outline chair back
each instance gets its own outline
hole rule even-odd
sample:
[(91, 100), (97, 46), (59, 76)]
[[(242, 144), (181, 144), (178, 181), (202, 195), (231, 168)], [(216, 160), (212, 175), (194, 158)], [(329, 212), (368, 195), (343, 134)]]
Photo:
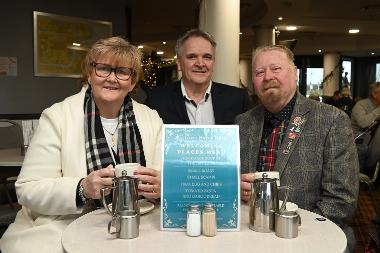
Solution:
[(367, 136), (369, 136), (369, 139), (367, 143), (369, 145), (371, 142), (380, 124), (380, 120), (374, 120), (370, 125), (357, 135), (354, 139), (357, 144), (363, 138)]

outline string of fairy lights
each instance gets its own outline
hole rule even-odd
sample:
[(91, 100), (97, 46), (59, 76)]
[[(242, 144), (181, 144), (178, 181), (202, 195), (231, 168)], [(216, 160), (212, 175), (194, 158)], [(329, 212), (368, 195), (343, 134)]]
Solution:
[(164, 60), (159, 58), (159, 57), (146, 56), (143, 58), (142, 65), (143, 63), (142, 69), (143, 67), (144, 80), (145, 84), (149, 87), (153, 87), (156, 86), (157, 76), (157, 72), (162, 68), (176, 65), (176, 63), (175, 59)]

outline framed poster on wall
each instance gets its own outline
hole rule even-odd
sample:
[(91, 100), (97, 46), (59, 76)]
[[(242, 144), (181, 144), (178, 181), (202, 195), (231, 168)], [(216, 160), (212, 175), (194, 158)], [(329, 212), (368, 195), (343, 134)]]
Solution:
[(92, 20), (83, 18), (71, 17), (53, 14), (33, 11), (34, 25), (34, 72), (35, 76), (43, 76), (66, 77), (78, 78), (81, 77), (81, 63), (91, 45), (99, 39), (112, 36), (112, 23), (107, 21)]

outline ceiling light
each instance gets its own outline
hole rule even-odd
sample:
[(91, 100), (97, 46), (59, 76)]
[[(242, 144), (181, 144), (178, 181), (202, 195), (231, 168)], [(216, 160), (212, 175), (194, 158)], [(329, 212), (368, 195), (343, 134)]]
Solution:
[(351, 34), (355, 34), (360, 32), (360, 30), (358, 29), (350, 29), (349, 32)]
[(162, 51), (157, 51), (157, 55), (163, 55), (165, 53)]
[(371, 51), (371, 55), (374, 55), (376, 53), (372, 52)]
[(161, 43), (165, 45), (166, 43), (166, 41), (164, 41)]
[(297, 27), (295, 26), (288, 26), (287, 25), (286, 30), (291, 31), (297, 30)]
[(139, 45), (138, 48), (138, 49), (142, 49), (144, 46), (143, 45)]
[(283, 17), (278, 17), (279, 22), (280, 21), (283, 20)]
[(77, 46), (80, 47), (81, 45), (82, 44), (73, 42), (72, 44), (73, 46)]
[(242, 35), (242, 32), (239, 32), (239, 35)]
[(320, 49), (317, 51), (320, 53), (323, 51)]

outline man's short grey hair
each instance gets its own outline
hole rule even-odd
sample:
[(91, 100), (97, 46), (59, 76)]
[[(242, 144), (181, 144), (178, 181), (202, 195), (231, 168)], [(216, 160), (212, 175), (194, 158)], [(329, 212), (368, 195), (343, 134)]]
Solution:
[(369, 85), (369, 95), (373, 94), (380, 91), (380, 82), (376, 82)]
[(295, 66), (294, 61), (294, 55), (292, 51), (287, 47), (282, 45), (272, 45), (268, 46), (265, 46), (259, 47), (255, 49), (252, 55), (252, 65), (255, 61), (258, 54), (259, 55), (261, 53), (271, 51), (278, 51), (283, 52), (286, 56), (288, 60), (291, 65)]
[(181, 54), (183, 44), (190, 38), (193, 37), (200, 37), (205, 39), (211, 43), (215, 53), (216, 43), (214, 39), (210, 34), (199, 29), (193, 29), (186, 32), (186, 33), (177, 40), (175, 50), (177, 56), (180, 56)]

